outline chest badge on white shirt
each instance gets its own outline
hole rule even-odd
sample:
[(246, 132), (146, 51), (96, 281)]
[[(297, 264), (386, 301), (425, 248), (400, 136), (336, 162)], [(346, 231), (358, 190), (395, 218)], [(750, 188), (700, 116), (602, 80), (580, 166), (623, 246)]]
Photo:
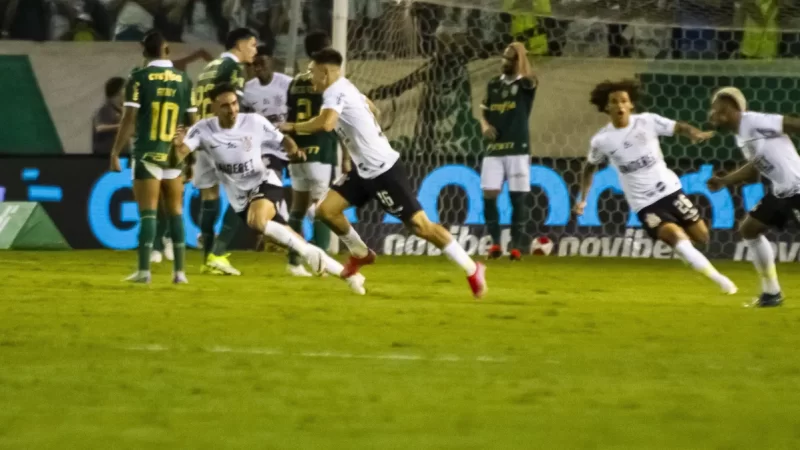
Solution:
[(249, 152), (251, 150), (252, 146), (252, 138), (249, 136), (244, 136), (242, 139), (242, 144), (245, 151), (245, 152)]

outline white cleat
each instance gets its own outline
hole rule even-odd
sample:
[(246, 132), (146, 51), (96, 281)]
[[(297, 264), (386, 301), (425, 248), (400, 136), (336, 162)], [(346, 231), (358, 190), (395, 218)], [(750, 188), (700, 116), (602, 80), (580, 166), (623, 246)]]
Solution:
[(352, 292), (358, 295), (366, 295), (366, 290), (364, 284), (366, 280), (364, 276), (359, 273), (357, 273), (345, 279)]
[(174, 261), (174, 253), (173, 244), (171, 239), (164, 238), (163, 241), (164, 247), (163, 256), (169, 261)]
[(733, 295), (737, 293), (738, 292), (738, 288), (731, 280), (726, 278), (725, 280), (726, 280), (721, 287), (723, 294), (728, 295)]
[(323, 251), (317, 247), (313, 246), (309, 246), (309, 250), (305, 258), (306, 264), (311, 268), (311, 273), (315, 276), (321, 276), (325, 272), (326, 268), (326, 260), (325, 255)]
[(173, 274), (173, 284), (188, 284), (189, 282), (187, 277), (184, 272), (176, 272), (174, 273)]
[(149, 284), (151, 281), (151, 275), (149, 271), (137, 271), (123, 280), (125, 281), (134, 283), (145, 284)]
[(162, 262), (163, 258), (163, 256), (161, 252), (156, 250), (152, 250), (150, 258), (150, 262), (153, 263), (158, 264)]
[(295, 265), (287, 264), (286, 271), (291, 275), (295, 277), (312, 277), (313, 275), (302, 265)]

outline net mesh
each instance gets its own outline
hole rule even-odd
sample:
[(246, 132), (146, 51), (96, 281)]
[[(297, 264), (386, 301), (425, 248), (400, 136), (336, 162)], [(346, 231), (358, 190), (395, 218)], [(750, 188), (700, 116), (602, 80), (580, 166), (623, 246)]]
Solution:
[[(765, 8), (766, 22), (755, 24), (742, 17), (742, 8), (730, 1), (552, 1), (469, 1), (428, 3), (405, 1), (379, 2), (379, 11), (357, 8), (369, 2), (350, 2), (347, 76), (382, 109), (381, 122), (395, 149), (401, 152), (423, 207), (431, 218), (447, 226), (470, 253), (486, 254), (489, 238), (485, 234), (479, 173), (484, 144), (477, 119), (488, 80), (500, 73), (500, 53), (515, 36), (526, 43), (540, 82), (530, 122), (532, 158), (527, 238), (546, 236), (557, 243), (555, 252), (561, 255), (671, 257), (671, 253), (649, 241), (623, 199), (616, 177), (610, 168), (598, 172), (585, 216), (577, 220), (569, 213), (578, 188), (578, 174), (591, 136), (608, 121), (587, 103), (590, 90), (605, 79), (639, 78), (645, 91), (638, 109), (699, 125), (705, 124), (711, 92), (722, 85), (741, 87), (755, 111), (795, 114), (800, 96), (796, 74), (800, 64), (790, 59), (774, 59), (791, 55), (798, 33), (764, 28), (786, 26), (800, 11), (794, 6), (785, 6), (775, 15)], [(684, 189), (701, 210), (713, 233), (708, 251), (713, 257), (747, 257), (735, 231), (736, 221), (758, 202), (765, 189), (759, 183), (711, 194), (704, 182), (715, 170), (732, 169), (741, 158), (732, 136), (719, 136), (698, 147), (676, 139), (661, 140), (668, 164), (682, 177)], [(404, 233), (400, 225), (373, 205), (355, 214), (360, 232), (383, 253), (436, 254), (434, 250)], [(511, 209), (508, 192), (502, 192), (499, 203), (504, 245), (508, 242)], [(778, 257), (797, 260), (797, 248), (788, 247)], [(789, 234), (772, 237), (789, 245)]]

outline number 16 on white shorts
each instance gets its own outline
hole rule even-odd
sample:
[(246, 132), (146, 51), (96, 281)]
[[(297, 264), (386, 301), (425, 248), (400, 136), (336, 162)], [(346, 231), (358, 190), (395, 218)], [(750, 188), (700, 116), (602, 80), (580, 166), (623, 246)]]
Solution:
[(482, 190), (501, 190), (504, 181), (507, 180), (509, 184), (509, 191), (514, 192), (529, 192), (531, 188), (530, 183), (530, 155), (506, 155), (504, 156), (487, 156), (483, 158), (481, 170), (481, 186)]

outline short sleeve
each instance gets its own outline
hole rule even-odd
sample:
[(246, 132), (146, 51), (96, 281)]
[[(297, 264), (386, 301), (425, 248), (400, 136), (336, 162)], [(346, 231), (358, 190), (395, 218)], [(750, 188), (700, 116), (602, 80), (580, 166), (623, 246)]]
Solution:
[(184, 144), (193, 152), (198, 149), (202, 143), (202, 132), (200, 128), (202, 126), (207, 126), (205, 121), (200, 121), (190, 128), (184, 140)]
[(197, 102), (194, 93), (193, 85), (187, 74), (186, 76), (187, 84), (187, 89), (189, 100), (188, 98), (189, 105), (187, 109), (187, 113), (195, 113), (198, 111)]
[(141, 89), (141, 85), (139, 81), (132, 75), (128, 80), (126, 84), (125, 91), (124, 106), (137, 108), (141, 108), (140, 101)]
[(673, 136), (676, 124), (676, 121), (672, 120), (656, 114), (646, 113), (641, 115), (648, 120), (658, 136)]
[(263, 133), (263, 140), (266, 141), (282, 142), (284, 139), (284, 135), (268, 120), (262, 116), (257, 114), (254, 114), (261, 132)]
[(779, 136), (783, 134), (783, 116), (777, 114), (747, 113), (743, 118), (742, 123), (742, 127), (751, 130), (750, 136), (755, 137), (760, 137), (771, 138)]
[(606, 161), (606, 157), (600, 148), (599, 143), (596, 137), (591, 140), (587, 157), (587, 162), (591, 164), (598, 165), (603, 163)]
[(114, 109), (107, 105), (103, 105), (97, 112), (95, 116), (95, 125), (115, 125), (120, 122), (120, 118), (118, 114)]
[(328, 88), (323, 94), (323, 103), (320, 109), (330, 109), (336, 111), (339, 115), (343, 111), (346, 99), (346, 92), (340, 89), (332, 89)]

